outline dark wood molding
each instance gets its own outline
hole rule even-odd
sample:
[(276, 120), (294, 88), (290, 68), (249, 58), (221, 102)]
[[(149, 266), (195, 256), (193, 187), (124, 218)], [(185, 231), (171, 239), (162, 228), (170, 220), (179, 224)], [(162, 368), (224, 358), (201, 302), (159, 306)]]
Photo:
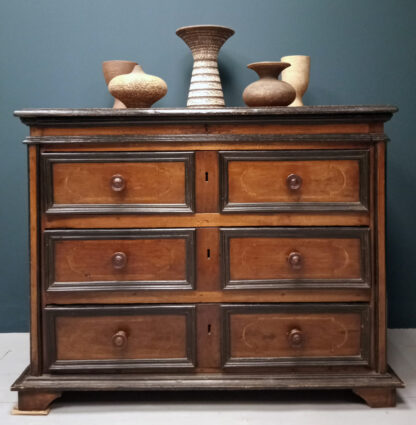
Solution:
[[(222, 287), (226, 290), (271, 289), (303, 289), (307, 288), (314, 289), (355, 288), (359, 288), (366, 289), (371, 287), (370, 246), (370, 231), (366, 228), (340, 227), (320, 227), (308, 228), (294, 227), (290, 228), (286, 227), (275, 227), (271, 228), (220, 228), (221, 264)], [(361, 243), (361, 277), (356, 279), (313, 279), (307, 278), (285, 279), (278, 278), (263, 280), (231, 280), (230, 273), (230, 239), (235, 238), (254, 238), (252, 237), (270, 238), (359, 238)]]
[[(259, 213), (270, 212), (282, 212), (286, 211), (297, 212), (323, 212), (332, 211), (355, 212), (367, 212), (369, 208), (369, 150), (365, 149), (361, 150), (323, 150), (293, 151), (289, 150), (281, 151), (219, 151), (220, 169), (220, 211), (223, 213), (234, 213), (238, 212), (245, 213), (255, 212)], [(228, 166), (231, 161), (312, 161), (316, 160), (357, 160), (359, 163), (359, 173), (360, 177), (359, 190), (360, 201), (356, 202), (280, 202), (246, 203), (233, 203), (229, 201), (229, 187)]]
[(193, 134), (166, 134), (150, 135), (146, 134), (140, 135), (111, 135), (89, 136), (39, 136), (27, 137), (23, 142), (28, 145), (37, 144), (48, 146), (51, 145), (83, 146), (96, 145), (109, 145), (133, 143), (201, 143), (207, 142), (238, 143), (277, 143), (281, 142), (298, 143), (362, 143), (363, 145), (376, 143), (380, 141), (389, 141), (387, 135), (383, 133), (319, 134), (208, 134), (204, 134), (197, 133)]
[(236, 107), (214, 109), (210, 108), (194, 109), (183, 108), (127, 109), (96, 108), (78, 109), (28, 109), (18, 110), (13, 113), (20, 118), (24, 124), (37, 127), (94, 126), (134, 125), (158, 123), (158, 124), (171, 123), (192, 124), (203, 123), (234, 123), (241, 122), (255, 124), (271, 123), (280, 124), (300, 124), (311, 123), (315, 124), (336, 123), (384, 122), (390, 119), (393, 113), (397, 112), (397, 108), (389, 105), (367, 105), (345, 106), (333, 105), (329, 106), (307, 106), (295, 108), (283, 107), (266, 107), (258, 108)]
[[(196, 305), (118, 305), (116, 306), (47, 306), (44, 310), (44, 331), (45, 339), (44, 372), (102, 372), (115, 373), (121, 370), (127, 371), (184, 370), (194, 370), (196, 363)], [(55, 321), (57, 317), (68, 316), (87, 316), (110, 315), (121, 316), (144, 315), (184, 315), (186, 319), (186, 358), (117, 359), (113, 360), (57, 360), (56, 333)]]
[(93, 375), (85, 374), (44, 374), (38, 377), (30, 375), (27, 368), (11, 387), (12, 391), (39, 390), (66, 391), (98, 391), (105, 390), (114, 391), (153, 390), (170, 390), (174, 391), (191, 390), (263, 390), (308, 389), (350, 389), (371, 387), (376, 388), (400, 388), (405, 387), (403, 383), (391, 369), (382, 375), (370, 370), (352, 371), (329, 371), (309, 373), (298, 372), (294, 373), (269, 373), (271, 372), (245, 374), (237, 373), (229, 373), (215, 374), (211, 373), (185, 374), (131, 374), (97, 374)]
[[(361, 304), (228, 304), (221, 305), (222, 341), (222, 365), (225, 370), (236, 370), (249, 368), (266, 368), (287, 367), (296, 368), (306, 366), (368, 366), (370, 353), (370, 335), (371, 329), (369, 305)], [(352, 356), (301, 357), (251, 358), (233, 358), (231, 354), (231, 349), (230, 316), (233, 314), (245, 314), (290, 313), (304, 314), (323, 313), (359, 313), (361, 316), (361, 341), (360, 346), (361, 350), (360, 355)]]
[[(131, 229), (113, 230), (101, 229), (69, 230), (46, 230), (43, 234), (43, 244), (44, 250), (42, 270), (43, 274), (42, 278), (44, 291), (51, 292), (68, 292), (72, 293), (82, 291), (96, 292), (107, 291), (121, 291), (174, 290), (195, 290), (196, 274), (196, 233), (195, 229), (184, 229), (177, 228), (173, 229)], [(57, 241), (74, 240), (110, 240), (113, 239), (123, 239), (127, 240), (146, 239), (184, 239), (186, 244), (186, 279), (182, 281), (104, 281), (80, 282), (56, 282), (54, 269), (55, 259), (54, 246)]]
[[(41, 194), (42, 199), (43, 211), (47, 214), (121, 214), (144, 213), (150, 214), (167, 213), (193, 213), (195, 210), (195, 203), (194, 152), (115, 152), (47, 153), (43, 152), (41, 155), (41, 179), (43, 183), (43, 190)], [(185, 202), (182, 204), (72, 204), (68, 205), (64, 204), (55, 204), (53, 197), (53, 172), (52, 168), (54, 163), (111, 163), (113, 162), (183, 162), (185, 167)]]

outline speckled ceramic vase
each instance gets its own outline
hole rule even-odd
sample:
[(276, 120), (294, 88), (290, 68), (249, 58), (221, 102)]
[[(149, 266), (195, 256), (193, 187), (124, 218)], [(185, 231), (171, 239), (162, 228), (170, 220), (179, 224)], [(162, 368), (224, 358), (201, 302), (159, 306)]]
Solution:
[(225, 106), (221, 82), (218, 69), (218, 54), (220, 49), (228, 38), (234, 34), (234, 30), (223, 26), (207, 25), (198, 25), (179, 28), (176, 33), (188, 46), (191, 50), (194, 60), (193, 68), (187, 104), (188, 108), (217, 108)]
[(290, 66), (290, 64), (285, 62), (258, 62), (247, 65), (247, 67), (254, 70), (259, 75), (260, 79), (246, 87), (243, 93), (243, 99), (246, 104), (251, 107), (272, 106), (287, 106), (295, 99), (296, 95), (295, 89), (288, 83), (278, 80), (278, 78), (282, 70)]
[(157, 101), (166, 95), (167, 91), (167, 85), (164, 80), (156, 76), (150, 75), (145, 73), (140, 65), (136, 65), (131, 73), (117, 76), (110, 81), (109, 86), (110, 93), (125, 104), (127, 108), (149, 108)]
[(309, 85), (310, 67), (311, 60), (310, 56), (300, 55), (293, 55), (287, 56), (281, 58), (282, 61), (290, 63), (291, 65), (290, 67), (282, 71), (282, 80), (292, 85), (296, 92), (296, 99), (288, 106), (303, 106), (303, 97)]
[[(138, 63), (130, 61), (122, 60), (113, 60), (109, 61), (102, 62), (102, 68), (106, 84), (108, 86), (111, 80), (115, 77), (121, 75), (130, 73), (137, 64)], [(119, 100), (116, 97), (114, 103), (113, 108), (120, 109), (127, 107)]]

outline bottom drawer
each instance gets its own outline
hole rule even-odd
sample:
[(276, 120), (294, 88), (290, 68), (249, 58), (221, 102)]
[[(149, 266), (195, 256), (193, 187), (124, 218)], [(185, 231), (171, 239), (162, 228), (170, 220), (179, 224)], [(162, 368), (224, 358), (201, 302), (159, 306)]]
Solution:
[(226, 369), (251, 367), (365, 365), (369, 363), (370, 330), (368, 305), (352, 304), (254, 304), (250, 305), (222, 305), (222, 367)]
[(94, 371), (107, 372), (134, 371), (158, 369), (193, 369), (195, 365), (195, 306), (191, 305), (124, 306), (49, 306), (45, 308), (45, 347), (44, 366), (45, 372), (89, 372)]

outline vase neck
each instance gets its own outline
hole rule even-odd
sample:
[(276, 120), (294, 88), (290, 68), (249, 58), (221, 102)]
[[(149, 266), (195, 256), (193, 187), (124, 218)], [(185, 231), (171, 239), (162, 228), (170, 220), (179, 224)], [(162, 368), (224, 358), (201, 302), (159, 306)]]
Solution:
[(137, 64), (137, 66), (136, 64), (131, 72), (132, 73), (144, 73), (144, 71), (141, 66)]
[(280, 62), (275, 63), (271, 62), (264, 62), (262, 63), (255, 63), (248, 65), (248, 68), (253, 69), (258, 75), (262, 79), (266, 78), (277, 79), (282, 71), (291, 64)]

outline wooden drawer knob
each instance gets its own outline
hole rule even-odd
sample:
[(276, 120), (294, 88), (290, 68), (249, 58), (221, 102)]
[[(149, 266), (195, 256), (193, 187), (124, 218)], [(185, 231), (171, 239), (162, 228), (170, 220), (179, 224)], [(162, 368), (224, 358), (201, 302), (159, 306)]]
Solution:
[(118, 174), (111, 176), (111, 189), (116, 192), (120, 192), (124, 190), (125, 188), (125, 180), (122, 175)]
[(295, 174), (291, 174), (287, 176), (287, 180), (286, 178), (288, 188), (293, 191), (296, 191), (300, 189), (302, 185), (302, 178), (299, 176)]
[(112, 340), (113, 345), (118, 348), (122, 348), (126, 346), (127, 342), (127, 335), (125, 331), (121, 330), (119, 331), (113, 335)]
[(119, 270), (124, 269), (127, 263), (127, 255), (123, 252), (116, 252), (112, 255), (111, 259), (114, 270), (115, 269)]
[(293, 270), (300, 270), (302, 266), (302, 257), (300, 253), (298, 252), (291, 252), (288, 256), (288, 258), (287, 259), (289, 264)]
[(288, 335), (289, 343), (292, 348), (301, 348), (304, 342), (304, 336), (302, 331), (298, 329), (295, 328), (290, 331)]

